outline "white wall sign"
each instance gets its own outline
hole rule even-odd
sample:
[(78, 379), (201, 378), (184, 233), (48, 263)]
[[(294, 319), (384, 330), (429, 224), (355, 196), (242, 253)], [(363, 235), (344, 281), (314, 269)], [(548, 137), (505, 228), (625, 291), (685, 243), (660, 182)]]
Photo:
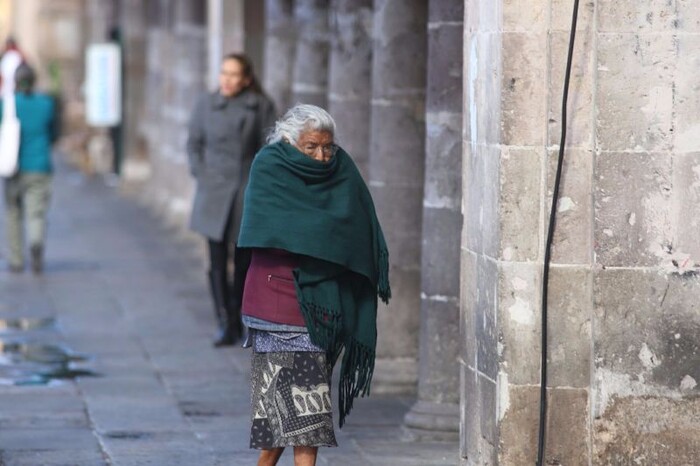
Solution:
[(86, 54), (86, 81), (85, 85), (86, 99), (86, 113), (87, 123), (92, 126), (102, 127), (117, 126), (121, 121), (121, 92), (121, 50), (118, 45), (109, 43), (93, 44), (88, 46)]

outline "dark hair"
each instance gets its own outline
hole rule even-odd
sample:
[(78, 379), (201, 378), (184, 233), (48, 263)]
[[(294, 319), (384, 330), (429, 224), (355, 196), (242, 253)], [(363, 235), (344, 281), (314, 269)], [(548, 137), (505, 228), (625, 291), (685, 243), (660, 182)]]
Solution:
[(36, 78), (36, 74), (34, 70), (30, 65), (23, 61), (18, 67), (15, 72), (15, 78), (16, 90), (21, 92), (28, 93), (32, 92), (35, 84)]
[(252, 61), (245, 54), (239, 53), (232, 53), (225, 55), (222, 61), (230, 60), (234, 60), (238, 61), (241, 66), (244, 77), (250, 79), (250, 83), (247, 88), (248, 89), (259, 94), (264, 94), (261, 86), (254, 72), (253, 67)]

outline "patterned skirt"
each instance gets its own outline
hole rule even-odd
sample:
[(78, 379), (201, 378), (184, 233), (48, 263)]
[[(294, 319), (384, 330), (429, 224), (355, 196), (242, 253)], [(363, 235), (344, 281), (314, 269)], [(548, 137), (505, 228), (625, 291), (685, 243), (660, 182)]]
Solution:
[(307, 334), (297, 334), (286, 332), (264, 332), (256, 331), (254, 340), (251, 373), (252, 424), (250, 442), (250, 449), (267, 449), (290, 446), (337, 446), (333, 428), (330, 386), (331, 368), (325, 353), (311, 343)]

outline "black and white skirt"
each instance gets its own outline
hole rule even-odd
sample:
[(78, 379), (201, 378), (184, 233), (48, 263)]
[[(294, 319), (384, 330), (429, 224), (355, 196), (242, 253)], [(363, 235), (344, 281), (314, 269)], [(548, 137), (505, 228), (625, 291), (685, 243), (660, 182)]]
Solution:
[(333, 427), (330, 385), (331, 379), (331, 368), (325, 352), (309, 341), (308, 334), (284, 332), (267, 332), (255, 331), (251, 372), (252, 410), (252, 421), (250, 447), (254, 449), (267, 449), (290, 446), (337, 446)]

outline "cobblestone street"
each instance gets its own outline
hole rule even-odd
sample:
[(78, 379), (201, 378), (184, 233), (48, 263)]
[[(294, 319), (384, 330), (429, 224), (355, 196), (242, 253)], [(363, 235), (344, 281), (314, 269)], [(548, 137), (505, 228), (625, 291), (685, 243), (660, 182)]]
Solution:
[[(164, 226), (146, 208), (97, 179), (87, 179), (62, 165), (54, 180), (54, 196), (51, 209), (45, 275), (37, 278), (27, 271), (20, 275), (7, 273), (4, 255), (0, 264), (0, 402), (0, 464), (8, 466), (177, 465), (254, 465), (258, 454), (248, 449), (249, 399), (247, 376), (250, 352), (240, 348), (215, 350), (211, 344), (215, 324), (198, 243)], [(337, 430), (339, 448), (320, 450), (319, 465), (453, 465), (458, 463), (458, 443), (414, 443), (400, 424), (414, 400), (409, 398), (374, 396), (358, 401), (343, 430)], [(291, 452), (286, 452), (279, 464), (292, 465)]]

